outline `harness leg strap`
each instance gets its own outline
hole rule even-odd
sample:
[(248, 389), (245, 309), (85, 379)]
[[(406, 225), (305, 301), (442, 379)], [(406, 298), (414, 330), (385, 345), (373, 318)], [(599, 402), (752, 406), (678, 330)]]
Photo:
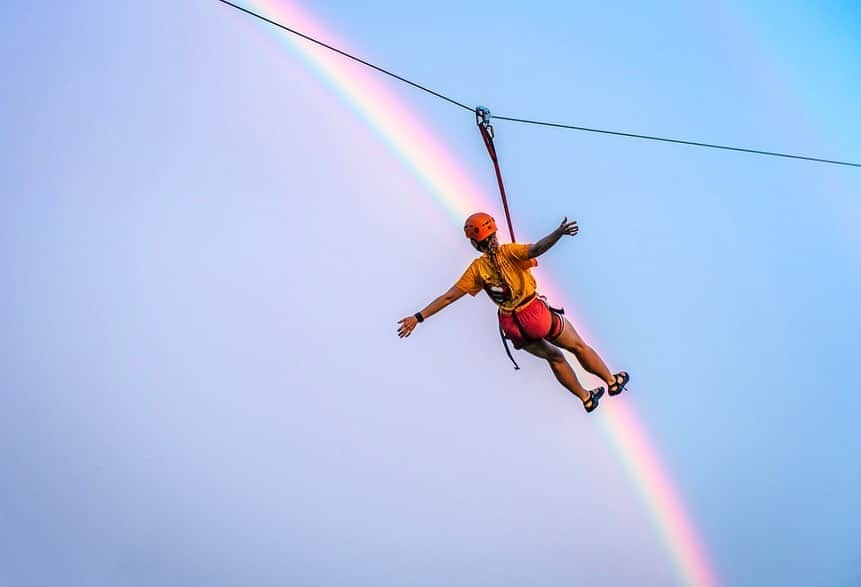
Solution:
[(500, 335), (506, 352), (508, 357), (514, 365), (515, 370), (520, 370), (519, 366), (516, 362), (511, 352), (508, 344), (508, 340), (505, 335), (500, 323), (499, 329)]

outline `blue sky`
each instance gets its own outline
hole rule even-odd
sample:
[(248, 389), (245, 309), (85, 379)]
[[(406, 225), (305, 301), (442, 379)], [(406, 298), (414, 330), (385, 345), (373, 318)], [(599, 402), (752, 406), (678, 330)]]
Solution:
[[(466, 299), (426, 323), (406, 342), (394, 336), (395, 322), (449, 287), (474, 255), (458, 229), (405, 166), (331, 89), (260, 26), (212, 1), (118, 5), (86, 0), (72, 4), (12, 3), (0, 39), (4, 61), (0, 219), (0, 462), (3, 488), (0, 581), (13, 585), (562, 585), (677, 584), (678, 580), (639, 494), (597, 424), (553, 380), (545, 366), (524, 356), (518, 374), (509, 369), (486, 298)], [(566, 215), (578, 219), (582, 233), (542, 257), (542, 271), (565, 291), (563, 302), (612, 366), (631, 371), (633, 404), (684, 497), (718, 573), (726, 585), (853, 585), (861, 580), (856, 538), (861, 530), (860, 399), (852, 371), (858, 356), (861, 175), (855, 170), (498, 123), (497, 142), (521, 239), (538, 239)], [(331, 0), (302, 4), (361, 55), (468, 102), (488, 104), (497, 113), (855, 160), (861, 159), (859, 10), (849, 2), (593, 3), (354, 3)], [(469, 115), (421, 94), (391, 85), (492, 196), (492, 172)]]

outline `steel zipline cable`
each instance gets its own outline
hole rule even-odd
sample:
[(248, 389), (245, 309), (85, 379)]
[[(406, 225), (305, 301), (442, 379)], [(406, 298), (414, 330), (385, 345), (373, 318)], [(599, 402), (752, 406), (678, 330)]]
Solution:
[(299, 37), (316, 44), (341, 55), (364, 65), (409, 85), (450, 103), (472, 112), (474, 109), (445, 95), (435, 91), (385, 69), (323, 42), (255, 12), (226, 0), (218, 0), (218, 1)]
[(857, 163), (806, 156), (741, 147), (723, 145), (671, 138), (592, 128), (556, 123), (530, 120), (496, 115), (491, 118), (520, 123), (595, 133), (669, 143), (754, 154), (831, 164), (857, 167), (861, 167), (861, 164)]
[[(494, 119), (517, 123), (593, 133), (704, 148), (738, 152), (751, 154), (850, 167), (861, 168), (861, 163), (837, 160), (742, 147), (627, 132), (595, 128), (497, 115), (489, 115)], [(469, 106), (448, 96), (346, 52), (228, 0), (218, 0), (219, 2), (308, 41), (332, 51), (449, 103), (474, 113), (478, 113), (478, 109)]]

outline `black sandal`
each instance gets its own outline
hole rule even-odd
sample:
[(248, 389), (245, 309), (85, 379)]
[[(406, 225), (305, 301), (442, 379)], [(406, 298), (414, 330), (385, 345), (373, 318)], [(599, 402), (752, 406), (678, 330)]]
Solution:
[(583, 402), (584, 408), (588, 413), (592, 412), (598, 407), (600, 398), (601, 398), (606, 390), (602, 387), (598, 387), (588, 391), (589, 395), (590, 395), (589, 399)]
[(608, 387), (608, 393), (611, 397), (619, 394), (624, 390), (630, 379), (629, 375), (626, 371), (622, 371), (614, 374), (614, 383)]

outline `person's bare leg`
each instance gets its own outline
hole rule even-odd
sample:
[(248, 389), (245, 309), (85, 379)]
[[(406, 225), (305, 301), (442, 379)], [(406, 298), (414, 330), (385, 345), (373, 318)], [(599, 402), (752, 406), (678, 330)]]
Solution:
[(561, 316), (564, 324), (563, 330), (558, 337), (551, 341), (553, 345), (563, 348), (573, 353), (586, 371), (600, 378), (609, 386), (615, 384), (615, 379), (604, 362), (594, 349), (587, 344), (583, 340), (568, 320)]
[(523, 349), (534, 355), (547, 360), (551, 369), (559, 382), (567, 389), (585, 403), (591, 398), (590, 394), (579, 382), (573, 369), (565, 358), (564, 354), (544, 340), (540, 340), (531, 343), (523, 347)]

